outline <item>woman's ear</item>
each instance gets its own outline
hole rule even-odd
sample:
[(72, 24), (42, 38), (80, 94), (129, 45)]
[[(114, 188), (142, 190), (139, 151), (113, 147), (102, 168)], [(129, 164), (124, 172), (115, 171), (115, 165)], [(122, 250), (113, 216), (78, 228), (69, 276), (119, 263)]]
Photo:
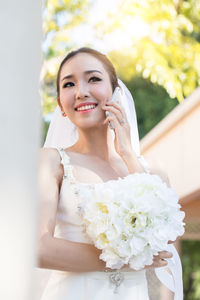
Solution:
[(67, 116), (66, 115), (66, 114), (63, 110), (62, 106), (58, 97), (57, 98), (57, 103), (59, 106), (63, 117)]

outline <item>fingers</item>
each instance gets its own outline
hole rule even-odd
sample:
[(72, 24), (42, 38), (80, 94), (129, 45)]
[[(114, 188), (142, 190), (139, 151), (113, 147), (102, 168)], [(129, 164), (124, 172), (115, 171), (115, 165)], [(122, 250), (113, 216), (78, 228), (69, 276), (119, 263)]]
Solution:
[(114, 127), (110, 127), (115, 130), (119, 125), (119, 123), (116, 118), (117, 117), (111, 116), (110, 115), (108, 116), (107, 117), (104, 121), (103, 124), (107, 124), (109, 122), (113, 122), (111, 123), (115, 126)]
[(172, 258), (173, 254), (171, 252), (165, 251), (159, 252), (159, 255), (158, 255), (160, 259)]
[(177, 239), (173, 241), (168, 241), (168, 244), (172, 244), (176, 242), (177, 240)]
[(146, 266), (145, 267), (146, 269), (151, 268), (157, 268), (164, 267), (168, 265), (168, 262), (165, 260), (156, 258), (156, 259), (153, 260), (153, 264)]
[(167, 263), (166, 259), (171, 258), (172, 258), (173, 254), (170, 252), (166, 251), (162, 251), (156, 256), (154, 256), (153, 261), (153, 265), (151, 265), (151, 267), (155, 267), (155, 268), (167, 266), (168, 265), (168, 261)]
[(159, 253), (159, 254), (153, 257), (153, 264), (149, 266), (144, 267), (147, 268), (157, 268), (164, 267), (168, 265), (168, 262), (165, 260), (174, 256), (173, 255), (171, 252), (166, 251), (162, 251), (160, 252)]
[(122, 119), (127, 123), (126, 113), (125, 112), (123, 108), (124, 107), (122, 107), (118, 104), (114, 102), (107, 102), (106, 104), (102, 106), (102, 109), (108, 111), (112, 113), (116, 118), (119, 123), (120, 124), (121, 124), (120, 122)]
[(110, 107), (106, 108), (108, 107), (104, 108), (103, 106), (103, 108), (107, 113), (107, 111), (112, 113), (113, 114), (108, 116), (112, 117), (111, 116), (116, 118), (119, 123), (121, 122), (119, 121), (123, 118), (121, 112), (120, 112), (114, 108)]
[(108, 101), (110, 102), (106, 102), (103, 106), (108, 108), (109, 107), (113, 107), (118, 110), (120, 111), (124, 118), (126, 115), (125, 110), (124, 109), (120, 103), (112, 102), (114, 101)]
[(168, 265), (168, 262), (166, 260), (160, 259), (155, 261), (154, 260), (153, 267), (155, 268), (164, 267)]

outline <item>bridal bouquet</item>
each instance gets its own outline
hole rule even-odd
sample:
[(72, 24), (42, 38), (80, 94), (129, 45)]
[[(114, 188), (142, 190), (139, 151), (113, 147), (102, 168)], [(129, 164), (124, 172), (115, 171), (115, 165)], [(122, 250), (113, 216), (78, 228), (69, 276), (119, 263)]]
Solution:
[(153, 256), (166, 249), (169, 241), (174, 241), (176, 238), (184, 233), (184, 225), (183, 220), (184, 216), (184, 212), (180, 211), (180, 206), (178, 203), (178, 198), (174, 190), (166, 185), (159, 176), (145, 173), (136, 173), (119, 180), (111, 180), (105, 183), (94, 184), (92, 189), (86, 188), (80, 197), (81, 201), (80, 206), (87, 234), (98, 249), (102, 250), (100, 258), (106, 262), (106, 266), (113, 269), (119, 269), (125, 264), (129, 264), (130, 268), (136, 270), (140, 270), (146, 265), (151, 265), (153, 262)]

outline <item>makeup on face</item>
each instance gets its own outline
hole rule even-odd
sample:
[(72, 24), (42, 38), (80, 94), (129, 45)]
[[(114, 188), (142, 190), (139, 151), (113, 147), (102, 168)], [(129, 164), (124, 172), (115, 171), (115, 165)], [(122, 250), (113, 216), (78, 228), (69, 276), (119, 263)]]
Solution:
[(95, 58), (90, 55), (86, 54), (79, 54), (66, 63), (66, 65), (63, 65), (60, 78), (60, 98), (63, 109), (66, 113), (77, 126), (81, 119), (76, 119), (76, 115), (83, 116), (92, 116), (94, 112), (94, 118), (91, 119), (91, 124), (95, 122), (102, 122), (105, 117), (105, 112), (101, 109), (101, 105), (105, 103), (108, 99), (109, 100), (112, 94), (112, 88), (109, 76), (102, 63)]

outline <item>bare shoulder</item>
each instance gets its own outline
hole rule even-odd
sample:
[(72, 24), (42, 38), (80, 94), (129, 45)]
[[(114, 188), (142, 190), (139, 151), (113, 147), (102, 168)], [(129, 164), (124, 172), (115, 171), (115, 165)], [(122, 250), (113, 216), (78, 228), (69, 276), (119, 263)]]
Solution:
[(41, 148), (40, 151), (40, 160), (42, 161), (46, 161), (59, 162), (60, 160), (60, 156), (58, 150), (55, 148)]
[(61, 166), (61, 160), (60, 155), (57, 149), (55, 148), (41, 148), (40, 150), (39, 157), (39, 161), (40, 169), (44, 169), (51, 173), (53, 175), (59, 178), (62, 176), (63, 169)]

